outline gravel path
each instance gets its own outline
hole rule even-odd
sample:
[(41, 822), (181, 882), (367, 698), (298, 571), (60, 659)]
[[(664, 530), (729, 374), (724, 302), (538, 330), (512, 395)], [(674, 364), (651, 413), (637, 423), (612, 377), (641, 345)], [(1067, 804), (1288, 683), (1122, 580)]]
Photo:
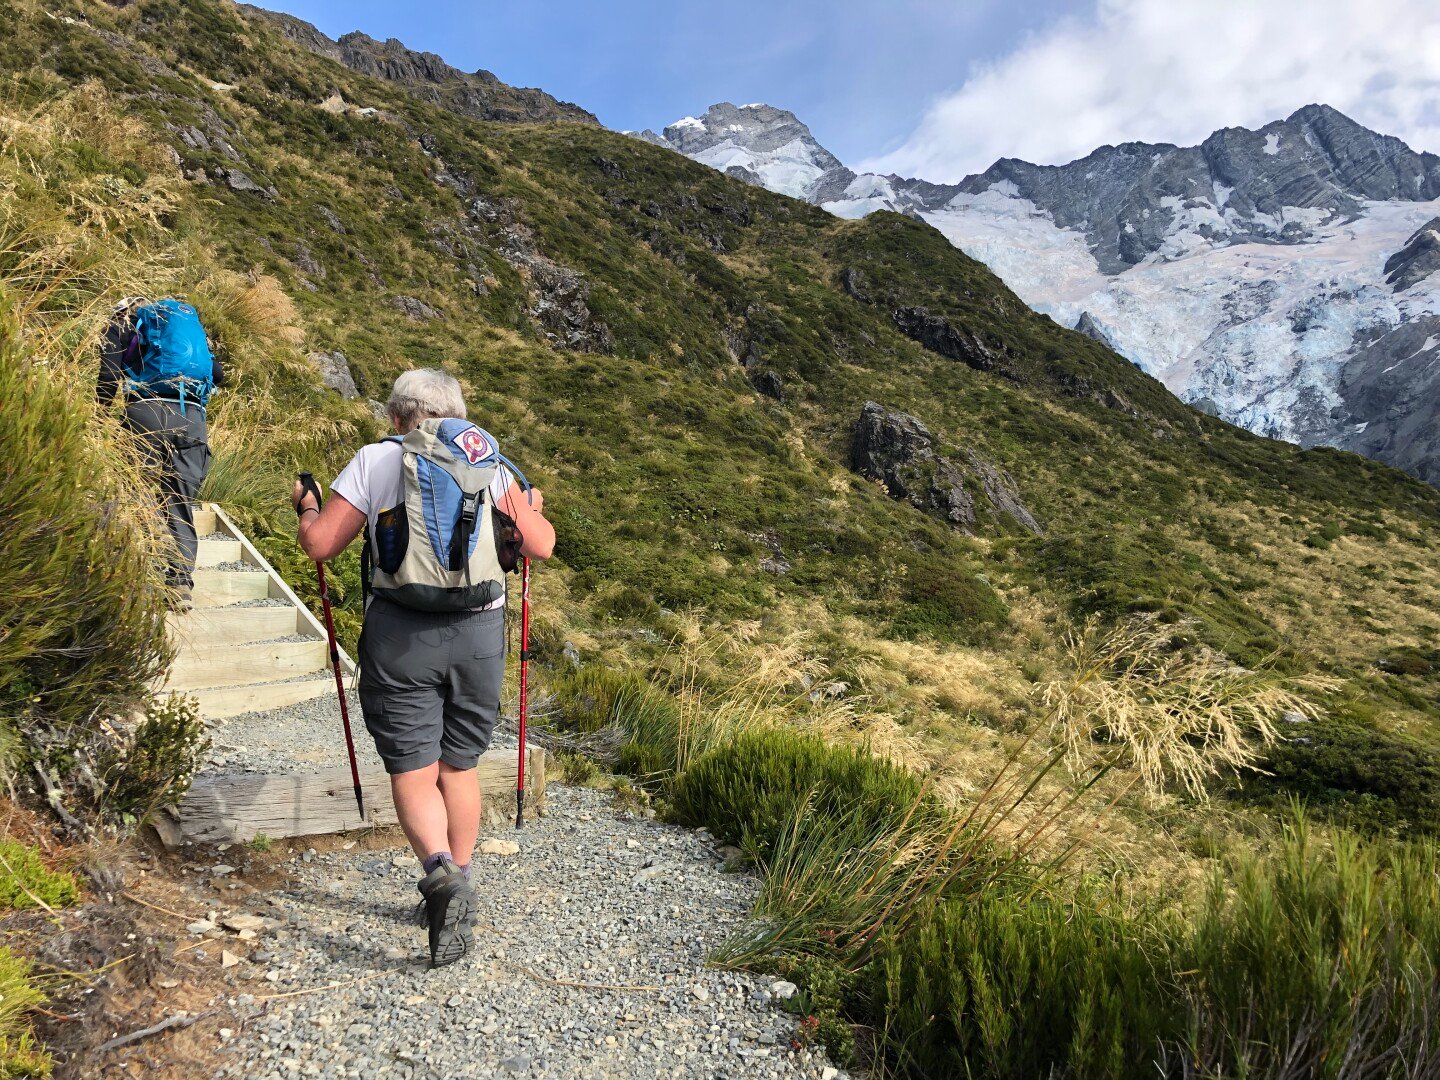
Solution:
[[(238, 1025), (221, 1029), (216, 1074), (229, 1077), (566, 1078), (732, 1077), (837, 1078), (819, 1049), (791, 1048), (797, 1020), (779, 1006), (771, 977), (707, 969), (706, 957), (743, 925), (759, 885), (751, 875), (726, 873), (714, 840), (705, 832), (664, 825), (617, 810), (610, 793), (550, 785), (546, 818), (528, 818), (525, 830), (487, 830), (482, 836), (519, 844), (517, 853), (474, 856), (477, 898), (476, 954), (441, 970), (429, 969), (425, 930), (416, 919), (418, 864), (399, 834), (377, 848), (374, 835), (346, 850), (306, 851), (281, 865), (282, 877), (245, 910), (216, 911), (216, 921), (192, 924), (198, 960), (222, 966)], [(314, 772), (346, 761), (337, 699), (329, 694), (297, 705), (225, 719), (212, 725), (212, 771)], [(348, 704), (362, 766), (379, 766), (352, 692)], [(195, 864), (223, 897), (234, 888), (235, 869)], [(514, 734), (500, 730), (491, 752), (514, 753)]]
[[(724, 873), (714, 842), (707, 834), (618, 814), (608, 793), (552, 785), (548, 817), (493, 836), (521, 844), (516, 856), (476, 855), (474, 877), (479, 902), (476, 955), (434, 972), (428, 968), (424, 930), (414, 921), (417, 867), (407, 848), (296, 855), (288, 865), (291, 881), (271, 892), (257, 938), (207, 943), (218, 961), (221, 946), (244, 958), (231, 966), (241, 1028), (221, 1031), (219, 1076), (417, 1077), (837, 1077), (818, 1050), (791, 1048), (795, 1019), (776, 1004), (772, 978), (706, 969), (706, 956), (741, 925), (757, 890), (754, 877)], [(333, 990), (263, 1000), (334, 983)]]
[[(338, 699), (331, 684), (329, 692), (319, 697), (285, 707), (218, 720), (211, 724), (212, 751), (210, 771), (231, 773), (253, 771), (277, 773), (316, 772), (347, 763)], [(349, 690), (347, 701), (359, 764), (362, 768), (382, 766), (363, 723), (357, 695)], [(305, 675), (306, 681), (317, 676)]]

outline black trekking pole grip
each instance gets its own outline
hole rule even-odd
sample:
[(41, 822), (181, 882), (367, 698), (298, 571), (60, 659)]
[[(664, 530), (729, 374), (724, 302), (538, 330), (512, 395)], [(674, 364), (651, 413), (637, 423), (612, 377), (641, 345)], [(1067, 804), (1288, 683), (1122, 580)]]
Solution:
[[(304, 494), (313, 494), (315, 497), (317, 510), (323, 505), (323, 497), (319, 486), (311, 472), (303, 471), (298, 474), (297, 478), (302, 490), (302, 499)], [(297, 508), (297, 514), (301, 512)]]

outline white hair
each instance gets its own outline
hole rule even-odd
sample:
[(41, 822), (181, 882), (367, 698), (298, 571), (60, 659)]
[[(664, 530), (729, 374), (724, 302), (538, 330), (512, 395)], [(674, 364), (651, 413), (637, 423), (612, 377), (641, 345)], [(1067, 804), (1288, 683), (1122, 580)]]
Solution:
[(412, 369), (402, 373), (396, 380), (386, 405), (387, 413), (400, 428), (407, 431), (425, 419), (434, 418), (466, 418), (466, 408), (460, 385), (455, 378), (438, 369)]

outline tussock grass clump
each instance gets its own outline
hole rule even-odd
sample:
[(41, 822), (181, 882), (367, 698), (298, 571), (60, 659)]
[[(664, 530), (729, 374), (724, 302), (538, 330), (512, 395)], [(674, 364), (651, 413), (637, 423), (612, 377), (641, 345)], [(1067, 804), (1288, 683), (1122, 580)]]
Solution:
[(1072, 766), (1081, 766), (1093, 757), (1095, 745), (1120, 746), (1124, 763), (1136, 771), (1145, 789), (1157, 793), (1178, 782), (1192, 797), (1203, 798), (1211, 781), (1225, 773), (1236, 774), (1257, 768), (1267, 748), (1281, 739), (1278, 727), (1285, 716), (1313, 721), (1321, 712), (1305, 695), (1336, 690), (1340, 681), (1317, 675), (1288, 676), (1267, 665), (1248, 670), (1209, 649), (1183, 641), (1183, 627), (1167, 626), (1148, 617), (1135, 617), (1107, 630), (1093, 619), (1067, 639), (1069, 657), (1079, 678), (1047, 685), (1043, 697)]
[(167, 668), (171, 652), (165, 636), (158, 541), (152, 524), (159, 514), (143, 512), (144, 488), (130, 486), (115, 461), (92, 450), (93, 419), (90, 408), (21, 355), (14, 323), (0, 317), (0, 400), (25, 403), (25, 407), (0, 409), (0, 522), (0, 710), (0, 746), (57, 768), (75, 743), (96, 735), (98, 718), (125, 714), (144, 699), (150, 682)]

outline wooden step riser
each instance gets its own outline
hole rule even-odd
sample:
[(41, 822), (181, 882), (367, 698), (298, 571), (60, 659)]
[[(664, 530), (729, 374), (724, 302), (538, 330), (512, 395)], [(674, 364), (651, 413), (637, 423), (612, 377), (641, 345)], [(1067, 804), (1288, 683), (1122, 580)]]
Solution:
[(197, 546), (196, 567), (212, 567), (224, 562), (235, 562), (243, 559), (242, 546), (238, 540), (221, 541), (201, 539)]
[(198, 536), (203, 537), (221, 530), (219, 527), (216, 513), (209, 509), (200, 508), (193, 511), (193, 522)]
[(168, 689), (182, 691), (265, 682), (293, 677), (319, 671), (328, 664), (328, 646), (323, 640), (232, 645), (222, 644), (203, 647), (203, 651), (181, 651), (173, 665), (167, 685)]
[(226, 606), (248, 600), (268, 598), (271, 594), (269, 576), (263, 572), (222, 571), (197, 569), (194, 576), (193, 602), (196, 608), (209, 608)]
[(217, 721), (247, 713), (278, 708), (338, 693), (332, 675), (309, 680), (207, 689), (191, 692), (198, 699), (200, 715), (208, 721)]
[(225, 646), (273, 639), (299, 633), (310, 634), (308, 626), (302, 626), (296, 610), (291, 607), (217, 607), (195, 611), (183, 616), (171, 616), (169, 622), (172, 639), (181, 651), (197, 652), (221, 644)]

